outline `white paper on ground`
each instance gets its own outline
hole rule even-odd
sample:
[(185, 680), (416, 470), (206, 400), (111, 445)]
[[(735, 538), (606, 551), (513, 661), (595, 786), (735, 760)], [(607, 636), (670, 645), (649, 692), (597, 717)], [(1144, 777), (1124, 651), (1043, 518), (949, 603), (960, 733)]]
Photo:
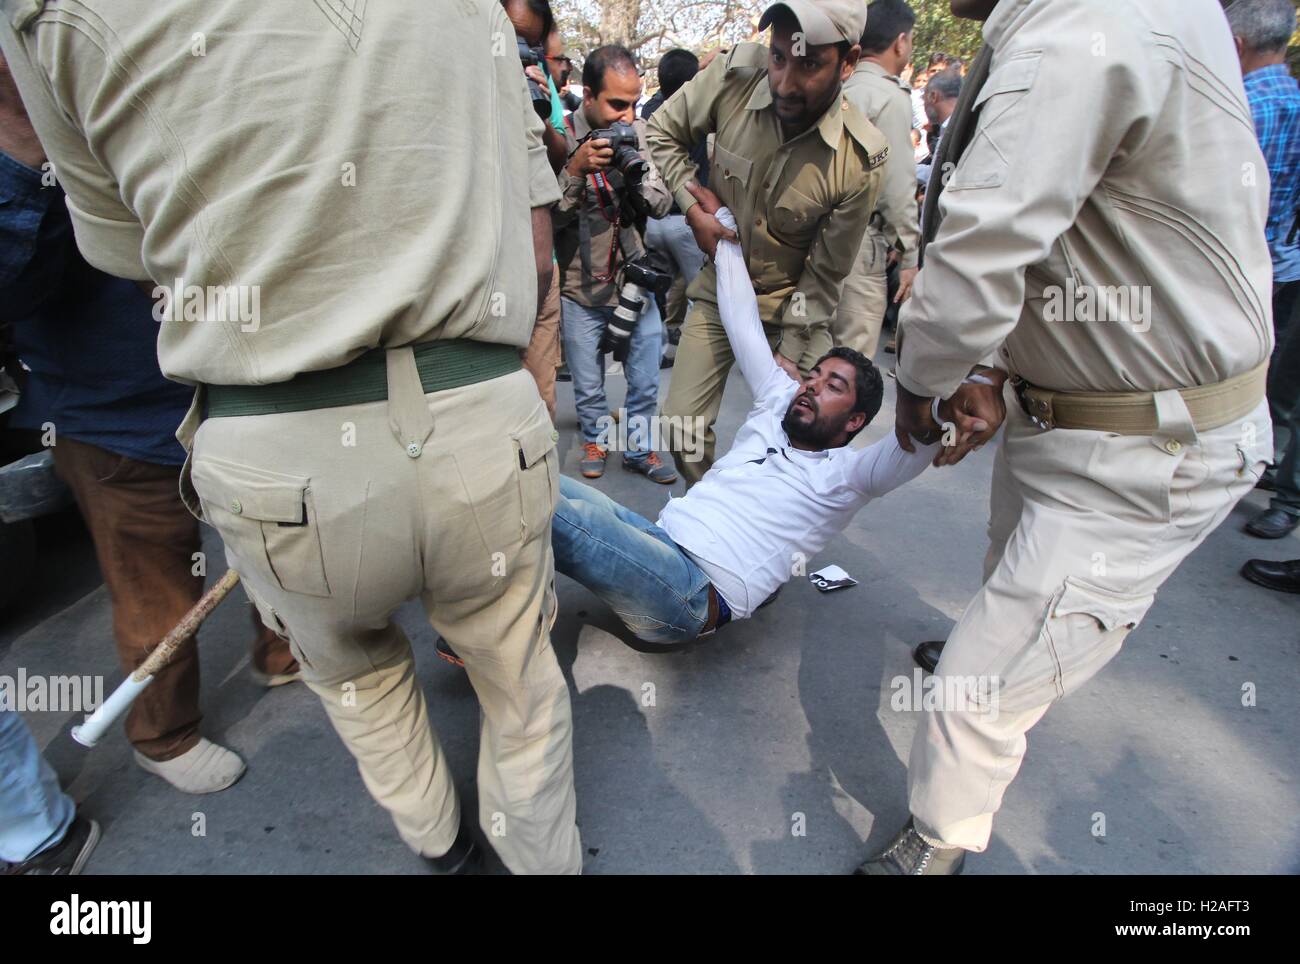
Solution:
[(855, 585), (857, 581), (850, 576), (845, 570), (835, 564), (812, 573), (808, 577), (810, 581), (819, 591), (826, 592)]

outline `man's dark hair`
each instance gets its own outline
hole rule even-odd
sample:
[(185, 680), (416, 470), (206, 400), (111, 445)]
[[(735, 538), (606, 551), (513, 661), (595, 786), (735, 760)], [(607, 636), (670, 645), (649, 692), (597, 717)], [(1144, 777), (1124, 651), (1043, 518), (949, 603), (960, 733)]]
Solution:
[(899, 36), (913, 31), (915, 23), (915, 13), (905, 0), (874, 0), (868, 7), (867, 24), (861, 39), (862, 51), (867, 54), (880, 54), (892, 46)]
[(543, 44), (546, 38), (555, 28), (554, 17), (549, 4), (549, 0), (501, 0), (503, 8), (508, 8), (512, 2), (523, 2), (526, 7), (542, 19), (542, 40)]
[(599, 95), (602, 90), (606, 71), (611, 68), (620, 71), (637, 72), (637, 65), (634, 57), (627, 48), (617, 45), (607, 45), (598, 48), (586, 57), (582, 73), (582, 81), (584, 86), (590, 89), (593, 96)]
[(927, 84), (927, 90), (934, 90), (945, 99), (951, 99), (959, 97), (962, 87), (963, 79), (959, 69), (950, 67), (933, 76)]
[(661, 92), (665, 100), (672, 95), (695, 76), (699, 69), (699, 60), (691, 51), (680, 48), (675, 48), (665, 53), (661, 58), (658, 65), (658, 78)]
[(1247, 49), (1260, 53), (1273, 53), (1287, 49), (1291, 37), (1295, 32), (1297, 20), (1296, 8), (1290, 0), (1236, 0), (1226, 7), (1227, 18), (1234, 36), (1240, 38)]
[(938, 66), (942, 66), (947, 64), (949, 60), (948, 55), (942, 52), (935, 52), (930, 54), (928, 60), (927, 69)]
[[(869, 424), (879, 412), (883, 399), (883, 380), (879, 371), (865, 355), (847, 346), (834, 347), (817, 361), (817, 366), (829, 358), (835, 358), (846, 361), (854, 367), (856, 373), (854, 381), (855, 401), (852, 411), (863, 413), (866, 417), (863, 427)], [(856, 431), (848, 435), (849, 442), (857, 435)]]

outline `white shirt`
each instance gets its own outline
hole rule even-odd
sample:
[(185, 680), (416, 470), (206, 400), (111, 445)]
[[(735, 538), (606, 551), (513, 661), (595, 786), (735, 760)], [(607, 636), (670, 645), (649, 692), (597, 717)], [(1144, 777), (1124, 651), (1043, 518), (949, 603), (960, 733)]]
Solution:
[[(738, 365), (755, 401), (730, 450), (681, 498), (670, 499), (658, 517), (658, 525), (699, 564), (732, 610), (733, 618), (745, 618), (825, 546), (833, 535), (843, 530), (862, 506), (920, 474), (936, 455), (939, 443), (908, 453), (900, 447), (893, 432), (865, 449), (837, 448), (815, 453), (793, 449), (781, 422), (800, 385), (775, 363), (762, 329), (755, 295), (739, 243), (724, 240), (717, 245), (716, 266), (719, 311)], [(722, 208), (716, 216), (727, 226), (736, 229), (730, 210)]]

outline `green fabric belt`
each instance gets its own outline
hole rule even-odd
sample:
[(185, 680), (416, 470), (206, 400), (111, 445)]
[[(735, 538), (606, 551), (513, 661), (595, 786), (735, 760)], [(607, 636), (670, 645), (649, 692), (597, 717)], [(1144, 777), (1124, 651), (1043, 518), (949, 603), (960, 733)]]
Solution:
[[(369, 351), (343, 366), (328, 370), (303, 373), (285, 382), (256, 386), (206, 386), (208, 418), (295, 412), (374, 402), (387, 398), (386, 348)], [(413, 346), (416, 365), (426, 394), (473, 384), (513, 373), (522, 367), (519, 349), (513, 346), (458, 339), (445, 339)]]

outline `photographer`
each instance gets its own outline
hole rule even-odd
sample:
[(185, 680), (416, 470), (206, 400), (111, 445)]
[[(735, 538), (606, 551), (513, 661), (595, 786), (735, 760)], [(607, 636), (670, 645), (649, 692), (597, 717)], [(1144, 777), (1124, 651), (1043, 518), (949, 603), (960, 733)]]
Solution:
[(546, 49), (559, 35), (548, 0), (502, 0), (502, 7), (515, 30), (519, 54), (528, 83), (533, 109), (545, 123), (543, 139), (552, 168), (559, 172), (566, 155), (562, 130), (564, 110), (558, 91), (548, 72)]
[(584, 443), (581, 471), (587, 479), (603, 476), (608, 449), (600, 444), (600, 420), (609, 421), (604, 385), (604, 353), (611, 352), (624, 366), (627, 383), (627, 446), (622, 465), (664, 485), (675, 481), (676, 473), (650, 448), (650, 423), (657, 407), (662, 326), (652, 294), (672, 281), (668, 276), (644, 269), (645, 248), (642, 238), (646, 218), (664, 216), (672, 203), (671, 195), (647, 157), (643, 123), (633, 121), (642, 86), (632, 55), (624, 47), (604, 46), (589, 54), (583, 69), (584, 97), (582, 106), (565, 120), (568, 161), (559, 178), (562, 197), (555, 209), (556, 251), (561, 273), (562, 326), (566, 361), (573, 377), (576, 406)]

